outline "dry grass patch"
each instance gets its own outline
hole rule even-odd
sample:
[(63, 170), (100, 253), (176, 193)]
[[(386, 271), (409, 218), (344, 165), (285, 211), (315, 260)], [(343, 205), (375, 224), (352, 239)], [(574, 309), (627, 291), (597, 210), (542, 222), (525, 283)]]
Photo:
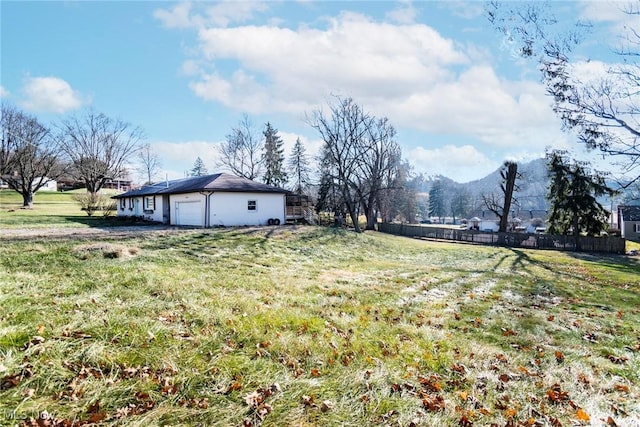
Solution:
[(107, 242), (99, 242), (101, 243), (84, 244), (76, 246), (71, 251), (80, 259), (86, 260), (92, 257), (100, 257), (109, 259), (122, 258), (130, 258), (139, 254), (141, 250), (137, 247), (130, 247), (123, 245), (115, 244)]

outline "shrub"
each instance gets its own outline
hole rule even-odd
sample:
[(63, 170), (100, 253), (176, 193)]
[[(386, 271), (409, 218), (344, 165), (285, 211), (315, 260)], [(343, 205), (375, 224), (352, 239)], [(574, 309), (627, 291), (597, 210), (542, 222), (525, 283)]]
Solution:
[(74, 195), (73, 199), (80, 203), (81, 209), (85, 211), (88, 216), (93, 216), (94, 212), (101, 211), (105, 218), (111, 215), (116, 208), (115, 202), (109, 196), (96, 193), (87, 192), (80, 194)]

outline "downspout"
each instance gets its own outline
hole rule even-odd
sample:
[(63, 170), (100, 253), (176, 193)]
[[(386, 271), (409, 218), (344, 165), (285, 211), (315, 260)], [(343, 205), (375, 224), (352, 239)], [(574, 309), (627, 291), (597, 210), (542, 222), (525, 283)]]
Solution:
[(202, 192), (202, 191), (198, 193), (204, 196), (205, 196), (205, 218), (204, 227), (209, 229), (210, 225), (210, 196), (215, 193), (213, 192)]

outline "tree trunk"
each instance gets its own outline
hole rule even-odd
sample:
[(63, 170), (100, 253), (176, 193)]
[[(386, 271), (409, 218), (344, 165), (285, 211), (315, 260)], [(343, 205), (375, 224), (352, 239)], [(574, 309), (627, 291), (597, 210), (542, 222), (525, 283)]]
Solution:
[(33, 201), (34, 195), (33, 191), (25, 191), (21, 193), (23, 197), (23, 208), (25, 209), (29, 209), (33, 208)]
[(517, 176), (517, 163), (508, 163), (507, 168), (506, 175), (502, 175), (505, 177), (504, 196), (504, 203), (502, 211), (502, 215), (500, 218), (499, 232), (503, 232), (503, 233), (507, 231), (509, 214), (515, 187), (515, 183)]
[(373, 208), (368, 208), (365, 213), (366, 219), (366, 225), (365, 230), (375, 230), (375, 225), (377, 217), (376, 213)]

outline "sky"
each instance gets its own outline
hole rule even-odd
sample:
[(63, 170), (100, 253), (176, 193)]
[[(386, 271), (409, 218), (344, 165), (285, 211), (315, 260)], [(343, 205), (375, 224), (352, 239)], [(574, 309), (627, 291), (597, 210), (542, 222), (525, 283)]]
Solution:
[[(519, 58), (516, 43), (493, 29), (487, 19), (484, 1), (229, 1), (0, 1), (1, 40), (0, 93), (3, 102), (8, 102), (52, 127), (61, 120), (92, 110), (125, 121), (144, 130), (145, 140), (159, 156), (163, 167), (157, 178), (182, 178), (200, 156), (211, 173), (225, 170), (216, 164), (216, 148), (247, 114), (259, 134), (267, 121), (278, 130), (288, 155), (298, 137), (312, 159), (323, 143), (308, 121), (314, 112), (327, 110), (337, 99), (350, 97), (375, 117), (387, 117), (398, 133), (396, 139), (414, 171), (428, 176), (443, 175), (461, 183), (479, 179), (499, 168), (505, 160), (527, 161), (543, 157), (547, 148), (569, 149), (576, 157), (589, 158), (572, 134), (563, 132), (540, 79), (537, 63)], [(568, 24), (580, 20), (592, 23), (592, 31), (578, 50), (576, 69), (587, 75), (598, 73), (620, 58), (613, 54), (627, 16), (620, 11), (626, 2), (576, 1), (550, 1), (550, 8)], [(143, 181), (131, 164), (134, 181)]]

